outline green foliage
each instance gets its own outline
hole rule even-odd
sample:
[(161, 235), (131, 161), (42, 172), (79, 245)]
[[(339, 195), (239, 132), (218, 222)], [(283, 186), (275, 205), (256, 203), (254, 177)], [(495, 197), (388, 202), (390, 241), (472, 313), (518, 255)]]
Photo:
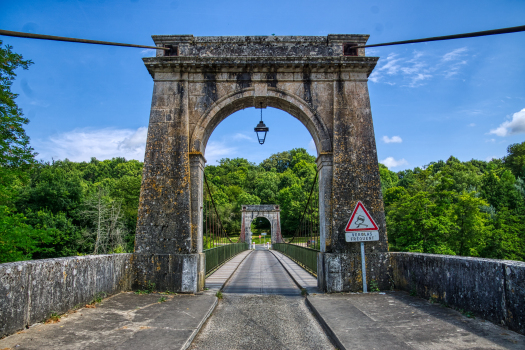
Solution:
[[(50, 163), (36, 163), (24, 127), (28, 122), (15, 102), (16, 95), (11, 90), (16, 68), (27, 69), (30, 64), (8, 46), (2, 48), (0, 43), (0, 263), (14, 261), (100, 253), (120, 253), (133, 251), (143, 163), (122, 158), (100, 161), (94, 158), (87, 162), (72, 162), (67, 159)], [(452, 156), (445, 161), (432, 162), (422, 169), (418, 167), (394, 173), (380, 163), (379, 168), (391, 250), (486, 257), (502, 259), (525, 260), (525, 142), (508, 146), (508, 156), (488, 162), (476, 160), (462, 162)], [(291, 237), (298, 227), (316, 175), (315, 158), (300, 148), (272, 155), (258, 165), (241, 158), (222, 159), (217, 166), (206, 166), (205, 174), (224, 228), (230, 236), (238, 236), (241, 228), (241, 204), (279, 204), (281, 209), (281, 233)], [(254, 220), (253, 233), (269, 232), (268, 221)], [(144, 293), (153, 292), (154, 286), (148, 285)], [(211, 245), (204, 239), (204, 248)]]
[(373, 292), (379, 292), (380, 290), (378, 283), (376, 280), (372, 279), (370, 282), (370, 291)]
[(29, 144), (29, 138), (26, 134), (23, 126), (29, 122), (28, 118), (24, 118), (21, 110), (14, 101), (18, 95), (11, 91), (12, 84), (16, 76), (15, 69), (20, 68), (27, 69), (33, 63), (29, 60), (24, 60), (21, 55), (12, 52), (12, 47), (8, 45), (2, 47), (2, 41), (0, 41), (0, 167), (4, 167), (19, 168), (19, 170), (27, 169), (28, 165), (32, 164), (34, 155), (33, 150)]
[(148, 281), (147, 281), (144, 289), (142, 290), (137, 290), (136, 289), (135, 294), (141, 294), (139, 295), (146, 294), (150, 294), (154, 292), (155, 290), (156, 285), (154, 282)]
[(517, 143), (508, 146), (507, 150), (508, 154), (503, 160), (505, 166), (509, 168), (515, 176), (525, 178), (525, 143)]
[[(308, 154), (305, 149), (300, 148), (275, 154), (257, 165), (240, 158), (230, 159), (226, 158), (221, 160), (217, 166), (206, 166), (205, 171), (211, 191), (223, 224), (229, 235), (239, 235), (241, 226), (241, 205), (276, 204), (281, 205), (281, 232), (285, 235), (292, 235), (296, 229), (307, 201), (307, 198), (316, 175), (315, 157)], [(263, 220), (255, 220), (254, 225), (254, 233), (269, 232), (268, 224)]]
[(52, 239), (46, 230), (36, 229), (27, 224), (27, 219), (24, 215), (17, 213), (5, 206), (0, 206), (0, 263), (18, 261), (31, 259), (34, 253), (39, 251), (40, 245), (46, 245), (51, 243)]
[(394, 251), (404, 251), (481, 257), (502, 259), (525, 260), (525, 188), (523, 179), (520, 175), (525, 153), (525, 143), (508, 146), (509, 155), (501, 160), (486, 162), (474, 160), (462, 162), (452, 156), (447, 160), (429, 164), (426, 169), (417, 168), (398, 172), (398, 182), (392, 181), (391, 173), (381, 172), (385, 206), (390, 249)]

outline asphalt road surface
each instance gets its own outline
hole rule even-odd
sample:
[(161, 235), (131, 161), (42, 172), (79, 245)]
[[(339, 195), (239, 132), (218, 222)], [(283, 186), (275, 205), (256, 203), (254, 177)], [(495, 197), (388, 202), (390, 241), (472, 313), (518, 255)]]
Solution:
[(247, 257), (239, 267), (223, 291), (223, 298), (192, 344), (191, 349), (335, 349), (332, 345), (315, 318), (307, 307), (299, 289), (272, 253), (266, 250), (256, 250)]

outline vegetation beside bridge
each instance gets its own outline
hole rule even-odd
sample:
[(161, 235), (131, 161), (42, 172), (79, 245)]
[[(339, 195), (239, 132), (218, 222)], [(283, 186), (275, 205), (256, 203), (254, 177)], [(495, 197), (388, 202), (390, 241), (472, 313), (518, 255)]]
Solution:
[[(38, 157), (30, 146), (24, 127), (28, 122), (15, 102), (16, 95), (11, 90), (16, 68), (28, 68), (31, 62), (12, 52), (10, 47), (0, 47), (1, 66), (0, 103), (0, 263), (15, 261), (97, 253), (131, 252), (133, 247), (143, 163), (119, 158), (101, 161), (93, 158), (88, 162), (55, 161), (51, 163), (37, 161)], [(475, 160), (464, 162), (452, 157), (445, 161), (432, 162), (424, 168), (393, 172), (380, 164), (381, 181), (386, 210), (388, 234), (391, 250), (484, 257), (525, 261), (525, 142), (508, 146), (508, 156), (487, 162)], [(206, 167), (205, 171), (225, 230), (230, 236), (238, 236), (241, 225), (240, 204), (279, 204), (281, 208), (281, 230), (283, 236), (291, 236), (296, 231), (308, 199), (308, 195), (316, 176), (315, 158), (300, 148), (272, 155), (258, 165), (241, 158), (219, 160), (219, 165)], [(256, 220), (254, 233), (268, 230), (264, 220)]]

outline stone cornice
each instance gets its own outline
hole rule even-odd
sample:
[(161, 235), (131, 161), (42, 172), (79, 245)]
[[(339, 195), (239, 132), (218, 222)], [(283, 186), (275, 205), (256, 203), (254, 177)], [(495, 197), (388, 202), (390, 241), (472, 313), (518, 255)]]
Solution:
[(225, 70), (243, 72), (266, 72), (286, 69), (295, 70), (303, 72), (306, 69), (311, 72), (322, 72), (343, 70), (345, 71), (367, 73), (367, 77), (372, 72), (379, 58), (377, 57), (355, 56), (334, 56), (312, 57), (215, 57), (176, 56), (172, 57), (152, 57), (142, 58), (149, 72), (153, 77), (155, 72), (219, 72)]

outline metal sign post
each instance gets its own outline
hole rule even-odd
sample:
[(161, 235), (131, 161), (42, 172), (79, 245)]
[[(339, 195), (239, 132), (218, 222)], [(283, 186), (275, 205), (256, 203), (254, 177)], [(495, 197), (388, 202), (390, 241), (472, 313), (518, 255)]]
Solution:
[(378, 241), (379, 237), (378, 226), (368, 212), (362, 203), (359, 200), (356, 206), (345, 229), (345, 238), (347, 242), (360, 242), (361, 248), (362, 271), (363, 289), (363, 293), (367, 293), (366, 266), (364, 241)]
[(366, 269), (365, 256), (364, 242), (362, 242), (360, 243), (361, 247), (361, 251), (362, 269), (363, 289), (363, 293), (367, 293), (366, 273)]

